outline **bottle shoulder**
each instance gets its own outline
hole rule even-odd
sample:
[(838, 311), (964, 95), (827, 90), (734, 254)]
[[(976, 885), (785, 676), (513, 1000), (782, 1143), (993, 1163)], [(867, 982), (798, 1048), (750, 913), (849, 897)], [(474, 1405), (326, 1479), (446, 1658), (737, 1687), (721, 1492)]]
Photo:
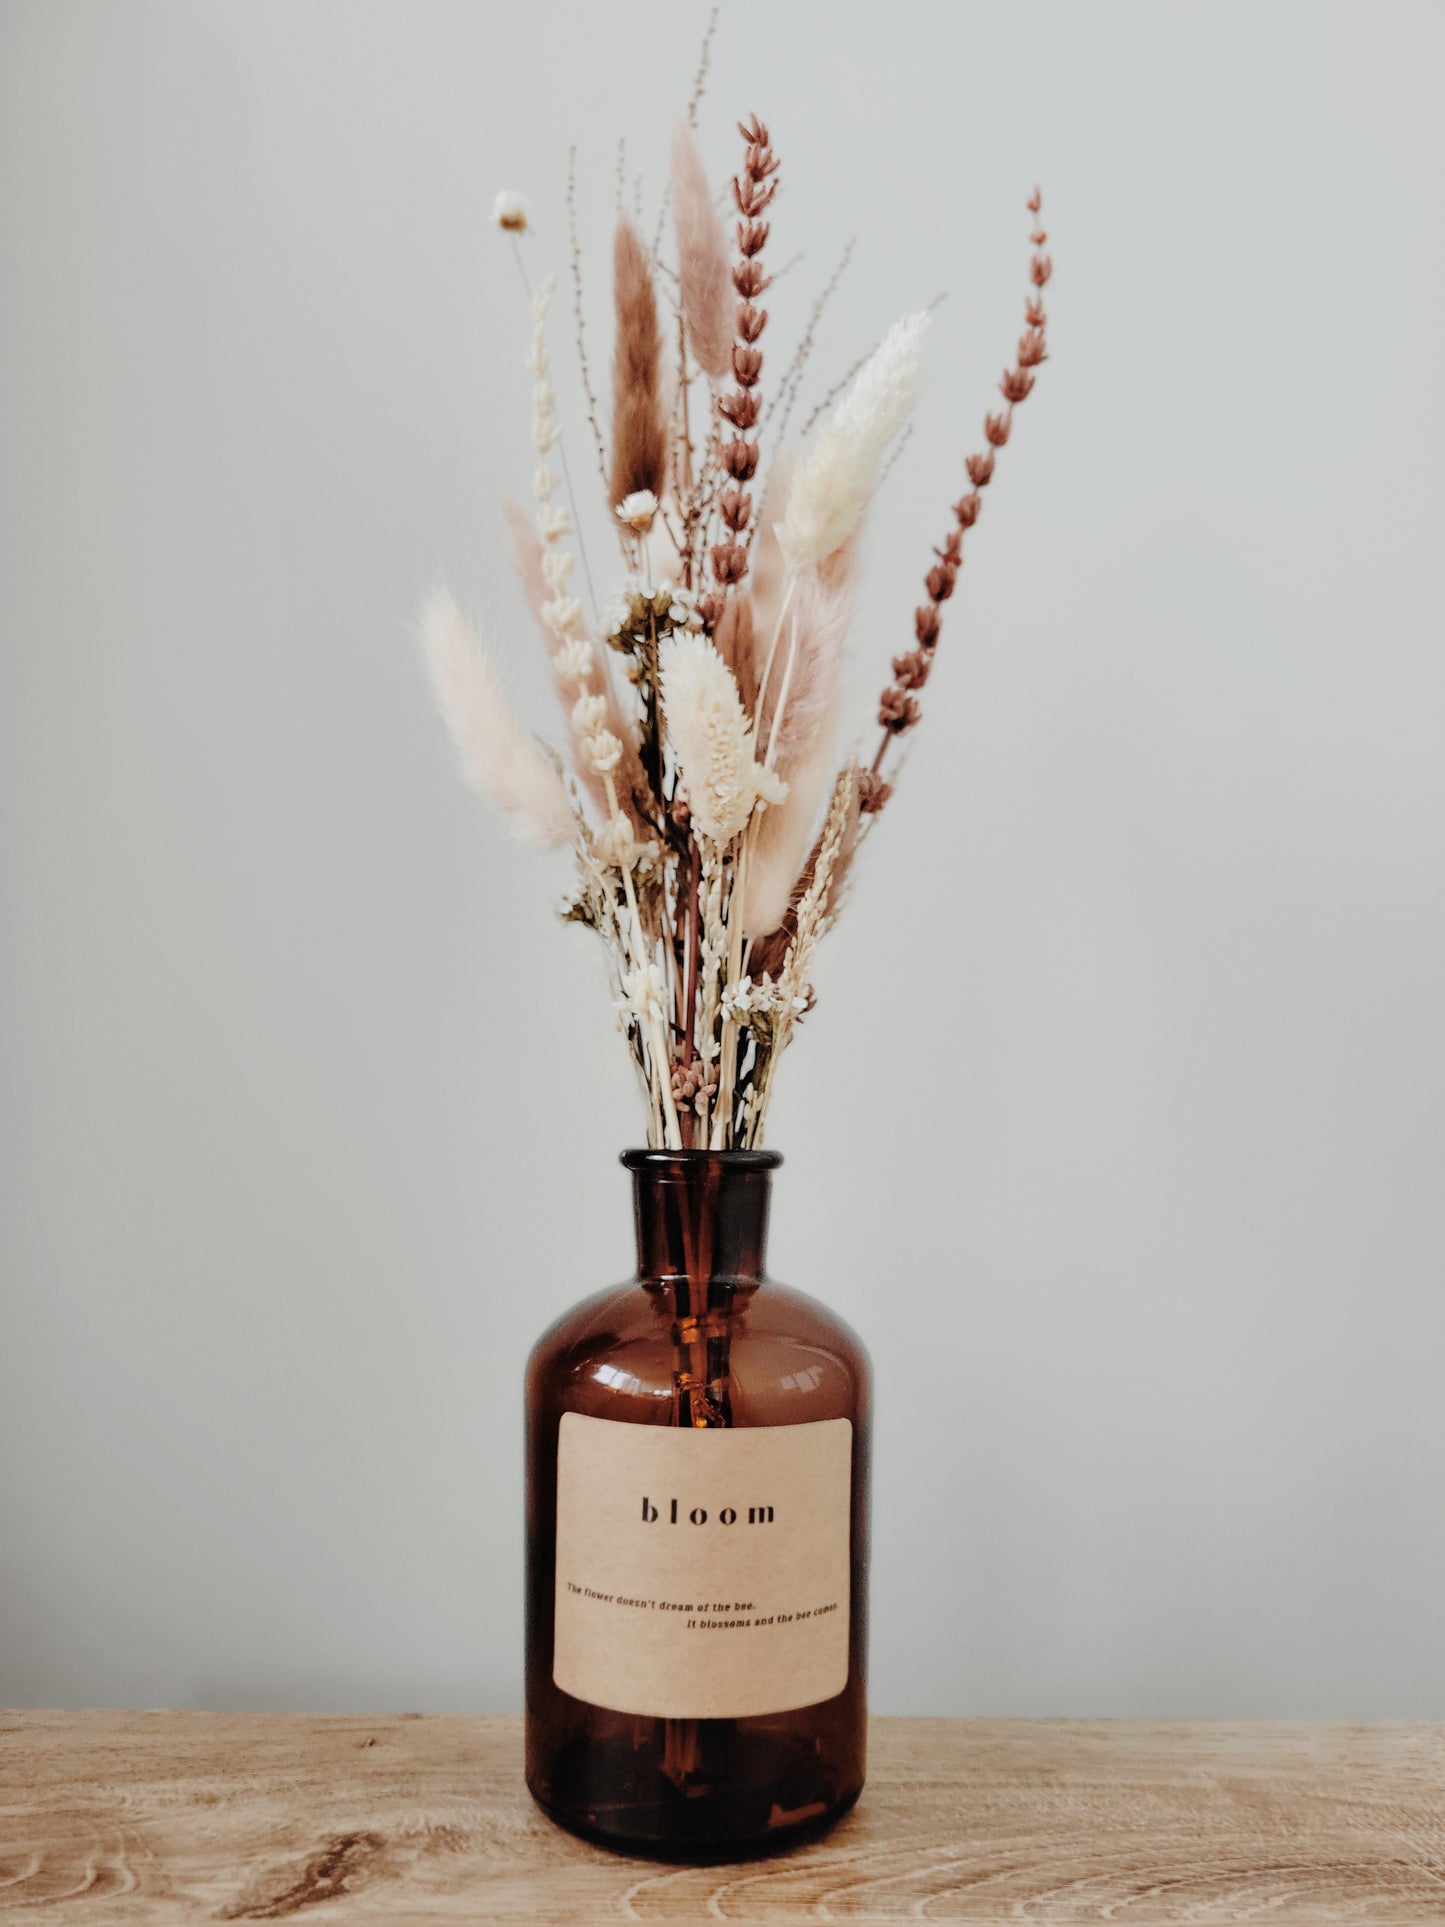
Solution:
[[(733, 1424), (738, 1425), (787, 1424), (837, 1416), (859, 1419), (866, 1410), (870, 1386), (870, 1364), (861, 1340), (836, 1313), (801, 1291), (769, 1280), (735, 1295), (730, 1312), (708, 1319), (715, 1342), (725, 1342)], [(678, 1377), (684, 1366), (673, 1304), (665, 1293), (633, 1282), (601, 1291), (565, 1312), (537, 1341), (528, 1364), (529, 1404), (636, 1422), (669, 1424)]]

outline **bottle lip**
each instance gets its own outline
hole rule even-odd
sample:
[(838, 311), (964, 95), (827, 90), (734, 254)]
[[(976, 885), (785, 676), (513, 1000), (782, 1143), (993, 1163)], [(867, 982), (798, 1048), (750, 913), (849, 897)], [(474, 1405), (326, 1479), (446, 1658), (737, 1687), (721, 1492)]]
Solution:
[(663, 1172), (672, 1169), (687, 1171), (711, 1168), (740, 1171), (772, 1171), (783, 1163), (782, 1153), (769, 1149), (702, 1150), (633, 1149), (620, 1153), (620, 1161), (628, 1170)]

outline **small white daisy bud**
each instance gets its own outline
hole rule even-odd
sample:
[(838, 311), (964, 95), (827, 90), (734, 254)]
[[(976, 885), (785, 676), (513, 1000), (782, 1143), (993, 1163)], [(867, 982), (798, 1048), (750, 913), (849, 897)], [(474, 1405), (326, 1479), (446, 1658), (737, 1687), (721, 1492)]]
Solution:
[(655, 494), (649, 490), (640, 490), (625, 496), (617, 506), (615, 513), (620, 521), (635, 533), (640, 534), (646, 533), (651, 527), (659, 505)]

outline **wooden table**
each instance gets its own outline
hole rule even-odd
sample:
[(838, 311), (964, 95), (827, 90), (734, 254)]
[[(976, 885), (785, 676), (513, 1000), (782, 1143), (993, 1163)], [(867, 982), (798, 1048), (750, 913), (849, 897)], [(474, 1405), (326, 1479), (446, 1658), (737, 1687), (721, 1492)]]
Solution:
[(691, 1870), (617, 1857), (565, 1836), (537, 1812), (521, 1784), (520, 1721), (504, 1718), (18, 1712), (0, 1716), (0, 1919), (81, 1923), (275, 1920), (540, 1923), (901, 1920), (1168, 1923), (1445, 1923), (1445, 1726), (882, 1720), (873, 1725), (870, 1782), (858, 1809), (826, 1838), (771, 1860)]

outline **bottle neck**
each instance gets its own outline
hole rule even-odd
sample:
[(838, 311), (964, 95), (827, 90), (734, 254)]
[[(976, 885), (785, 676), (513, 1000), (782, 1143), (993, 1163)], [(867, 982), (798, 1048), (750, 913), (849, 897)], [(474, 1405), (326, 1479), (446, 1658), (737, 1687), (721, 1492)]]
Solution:
[(761, 1151), (634, 1151), (623, 1154), (622, 1162), (632, 1171), (639, 1280), (642, 1284), (703, 1289), (757, 1286), (764, 1278), (772, 1172), (782, 1160), (778, 1153)]

